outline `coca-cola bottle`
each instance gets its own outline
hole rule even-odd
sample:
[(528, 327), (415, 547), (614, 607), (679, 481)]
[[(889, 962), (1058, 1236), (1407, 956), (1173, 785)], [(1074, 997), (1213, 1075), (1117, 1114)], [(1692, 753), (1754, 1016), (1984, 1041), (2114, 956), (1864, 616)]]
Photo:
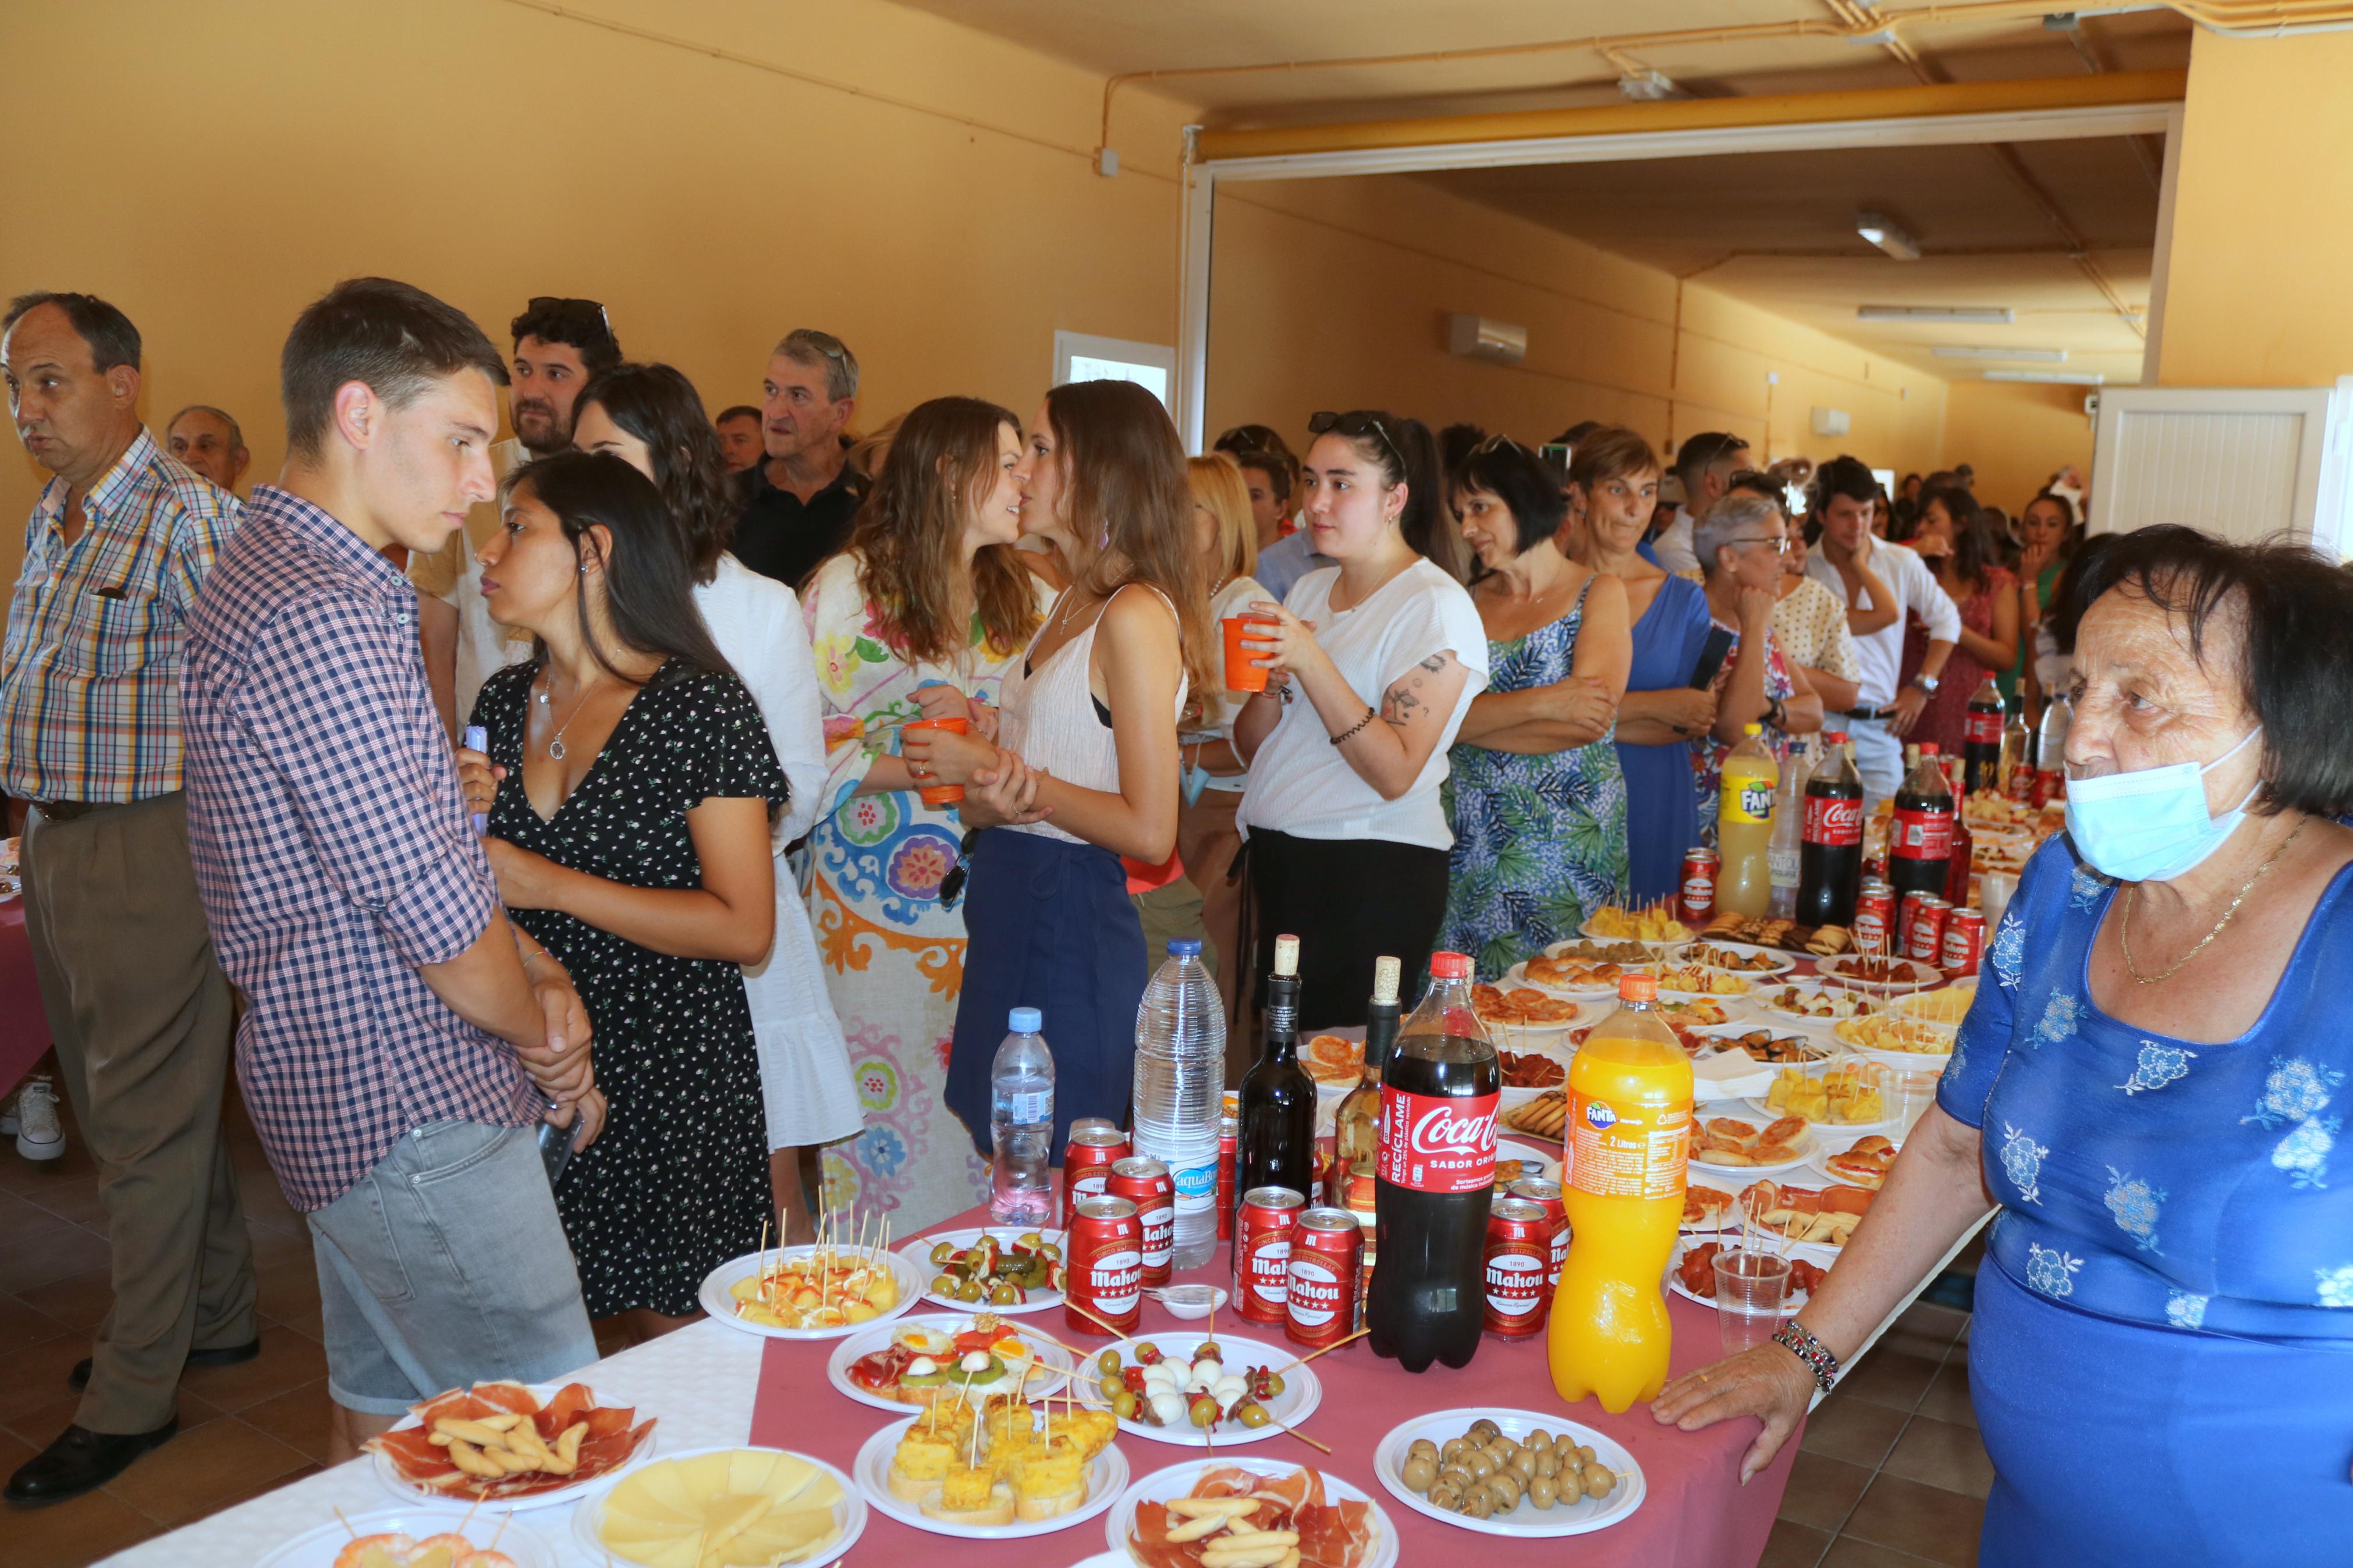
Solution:
[(1377, 1175), (1377, 1244), (1379, 1262), (1367, 1301), (1369, 1341), (1374, 1352), (1419, 1373), (1437, 1360), (1457, 1369), (1469, 1363), (1481, 1342), (1486, 1227), (1493, 1182), (1501, 1080), (1497, 1054), (1472, 1005), (1470, 956), (1442, 952), (1432, 955), (1430, 988), (1403, 1026), (1383, 1071), (1380, 1161)]
[(1968, 813), (1957, 807), (1967, 797), (1958, 792), (1960, 763), (1957, 759), (1940, 758), (1948, 785), (1955, 791), (1957, 808), (1953, 818), (1946, 884), (1939, 895), (1957, 910), (1968, 905), (1974, 849), (1973, 835), (1967, 823)]
[(1274, 972), (1268, 981), (1264, 1045), (1261, 1057), (1243, 1076), (1239, 1089), (1239, 1118), (1235, 1191), (1238, 1196), (1262, 1186), (1284, 1187), (1307, 1196), (1314, 1179), (1314, 1125), (1317, 1099), (1314, 1082), (1297, 1058), (1297, 1020), (1300, 988), (1297, 937), (1279, 934), (1274, 942)]
[(1955, 799), (1938, 761), (1938, 746), (1926, 742), (1919, 746), (1919, 759), (1897, 792), (1890, 834), (1889, 879), (1898, 899), (1912, 891), (1943, 897), (1948, 878), (1956, 811)]
[(2005, 702), (1990, 673), (1982, 679), (1968, 704), (1965, 719), (1963, 757), (1963, 795), (1973, 795), (1981, 790), (2000, 790)]
[(2002, 789), (2010, 800), (2019, 803), (2025, 803), (2031, 795), (2032, 772), (2032, 737), (2024, 716), (2025, 702), (2021, 700), (2020, 707), (2010, 711), (2004, 725), (2001, 763)]
[(1804, 798), (1799, 892), (1793, 918), (1802, 924), (1848, 926), (1852, 921), (1862, 876), (1864, 791), (1844, 731), (1825, 734), (1830, 753), (1807, 782)]

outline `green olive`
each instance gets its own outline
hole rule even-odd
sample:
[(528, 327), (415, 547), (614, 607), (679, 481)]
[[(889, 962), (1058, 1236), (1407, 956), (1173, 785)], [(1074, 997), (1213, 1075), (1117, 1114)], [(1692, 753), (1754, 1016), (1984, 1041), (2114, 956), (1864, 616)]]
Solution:
[(1124, 1379), (1116, 1374), (1106, 1374), (1099, 1379), (1098, 1387), (1106, 1397), (1115, 1397), (1125, 1389)]
[(1134, 1394), (1124, 1388), (1112, 1398), (1112, 1409), (1117, 1418), (1124, 1421), (1132, 1420), (1136, 1417), (1140, 1402)]
[(1010, 1282), (1001, 1280), (988, 1289), (987, 1298), (990, 1304), (996, 1306), (1018, 1306), (1022, 1300), (1022, 1293), (1018, 1287)]
[(1253, 1401), (1245, 1401), (1238, 1405), (1234, 1413), (1236, 1417), (1244, 1427), (1255, 1429), (1268, 1426), (1271, 1420), (1271, 1414), (1261, 1405)]
[(986, 1289), (978, 1279), (965, 1279), (957, 1287), (955, 1293), (956, 1300), (966, 1303), (980, 1303), (986, 1296)]
[(951, 1243), (943, 1241), (936, 1244), (930, 1251), (929, 1259), (933, 1266), (941, 1267), (945, 1265), (955, 1257), (956, 1250)]
[(1120, 1373), (1123, 1370), (1123, 1357), (1116, 1349), (1106, 1349), (1098, 1356), (1096, 1364), (1099, 1373), (1107, 1375)]
[(955, 1300), (961, 1283), (955, 1276), (944, 1273), (934, 1279), (930, 1287), (930, 1293), (949, 1300)]
[(1279, 1397), (1285, 1392), (1286, 1385), (1282, 1376), (1278, 1373), (1269, 1373), (1263, 1381), (1264, 1396), (1270, 1399)]
[(1208, 1395), (1198, 1395), (1191, 1403), (1188, 1412), (1191, 1424), (1198, 1427), (1206, 1428), (1212, 1425), (1219, 1414), (1216, 1401)]
[(1207, 1341), (1196, 1346), (1191, 1359), (1198, 1362), (1206, 1357), (1219, 1362), (1222, 1365), (1222, 1351), (1215, 1341)]

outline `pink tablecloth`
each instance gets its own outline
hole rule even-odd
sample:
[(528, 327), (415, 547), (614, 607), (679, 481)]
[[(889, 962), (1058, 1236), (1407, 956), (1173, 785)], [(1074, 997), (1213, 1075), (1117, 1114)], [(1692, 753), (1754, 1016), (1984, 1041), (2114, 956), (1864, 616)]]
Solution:
[[(1794, 1436), (1770, 1468), (1744, 1489), (1737, 1482), (1739, 1458), (1758, 1428), (1748, 1419), (1687, 1435), (1658, 1425), (1642, 1405), (1611, 1416), (1591, 1400), (1567, 1406), (1551, 1391), (1540, 1338), (1514, 1343), (1486, 1340), (1469, 1366), (1458, 1372), (1437, 1366), (1417, 1377), (1374, 1355), (1361, 1341), (1314, 1363), (1324, 1384), (1322, 1405), (1302, 1428), (1335, 1449), (1329, 1459), (1303, 1444), (1279, 1437), (1236, 1452), (1315, 1467), (1345, 1478), (1377, 1498), (1399, 1533), (1403, 1565), (1418, 1568), (1467, 1553), (1482, 1564), (1577, 1563), (1581, 1567), (1742, 1568), (1758, 1562), (1799, 1446)], [(1604, 1531), (1577, 1538), (1522, 1542), (1458, 1530), (1407, 1509), (1380, 1487), (1371, 1459), (1380, 1439), (1389, 1429), (1419, 1413), (1469, 1406), (1528, 1409), (1603, 1430), (1631, 1450), (1643, 1470), (1648, 1493), (1633, 1517)], [(749, 1436), (754, 1444), (798, 1449), (849, 1469), (862, 1442), (894, 1417), (847, 1399), (829, 1386), (826, 1368), (835, 1341), (766, 1341)], [(962, 1568), (1062, 1568), (1106, 1547), (1101, 1515), (1042, 1540), (952, 1543), (877, 1512), (847, 1561), (850, 1565), (911, 1563), (944, 1552)], [(1679, 1374), (1721, 1355), (1714, 1311), (1672, 1295), (1668, 1303), (1676, 1333), (1671, 1367)], [(1200, 1457), (1199, 1451), (1124, 1435), (1118, 1440), (1136, 1479)], [(1190, 1330), (1207, 1325), (1180, 1322), (1147, 1300), (1142, 1331)], [(1078, 1340), (1057, 1310), (1038, 1315), (1040, 1327), (1082, 1347), (1110, 1342)], [(1280, 1341), (1281, 1328), (1230, 1322), (1220, 1313), (1221, 1330)], [(1222, 1246), (1211, 1267), (1184, 1277), (1224, 1283), (1229, 1256)], [(976, 1210), (944, 1223), (942, 1229), (984, 1225), (986, 1214)]]
[(26, 930), (24, 900), (19, 896), (0, 903), (0, 1097), (11, 1092), (49, 1047), (50, 1037), (35, 976), (32, 955)]

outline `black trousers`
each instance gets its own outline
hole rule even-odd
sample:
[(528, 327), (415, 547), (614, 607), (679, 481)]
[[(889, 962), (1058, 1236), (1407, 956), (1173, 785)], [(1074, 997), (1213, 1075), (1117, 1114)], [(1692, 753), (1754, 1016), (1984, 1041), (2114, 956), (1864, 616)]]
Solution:
[(1278, 933), (1300, 938), (1302, 1031), (1362, 1025), (1366, 1021), (1377, 957), (1397, 956), (1403, 965), (1401, 996), (1409, 1010), (1426, 984), (1430, 957), (1443, 918), (1449, 883), (1449, 856), (1445, 850), (1377, 839), (1328, 840), (1300, 837), (1253, 826), (1244, 845), (1249, 876), (1256, 895), (1254, 977), (1261, 978), (1271, 970), (1273, 940)]

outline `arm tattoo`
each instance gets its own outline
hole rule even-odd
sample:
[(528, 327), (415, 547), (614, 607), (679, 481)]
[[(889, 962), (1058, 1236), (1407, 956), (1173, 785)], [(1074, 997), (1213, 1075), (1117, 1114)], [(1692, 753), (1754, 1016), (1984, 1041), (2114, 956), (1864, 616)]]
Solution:
[(1385, 697), (1382, 706), (1382, 716), (1389, 724), (1402, 729), (1410, 724), (1416, 712), (1421, 710), (1425, 704), (1409, 689), (1393, 689)]
[(1446, 657), (1443, 653), (1431, 656), (1420, 662), (1419, 667), (1432, 673), (1440, 672), (1444, 667)]

